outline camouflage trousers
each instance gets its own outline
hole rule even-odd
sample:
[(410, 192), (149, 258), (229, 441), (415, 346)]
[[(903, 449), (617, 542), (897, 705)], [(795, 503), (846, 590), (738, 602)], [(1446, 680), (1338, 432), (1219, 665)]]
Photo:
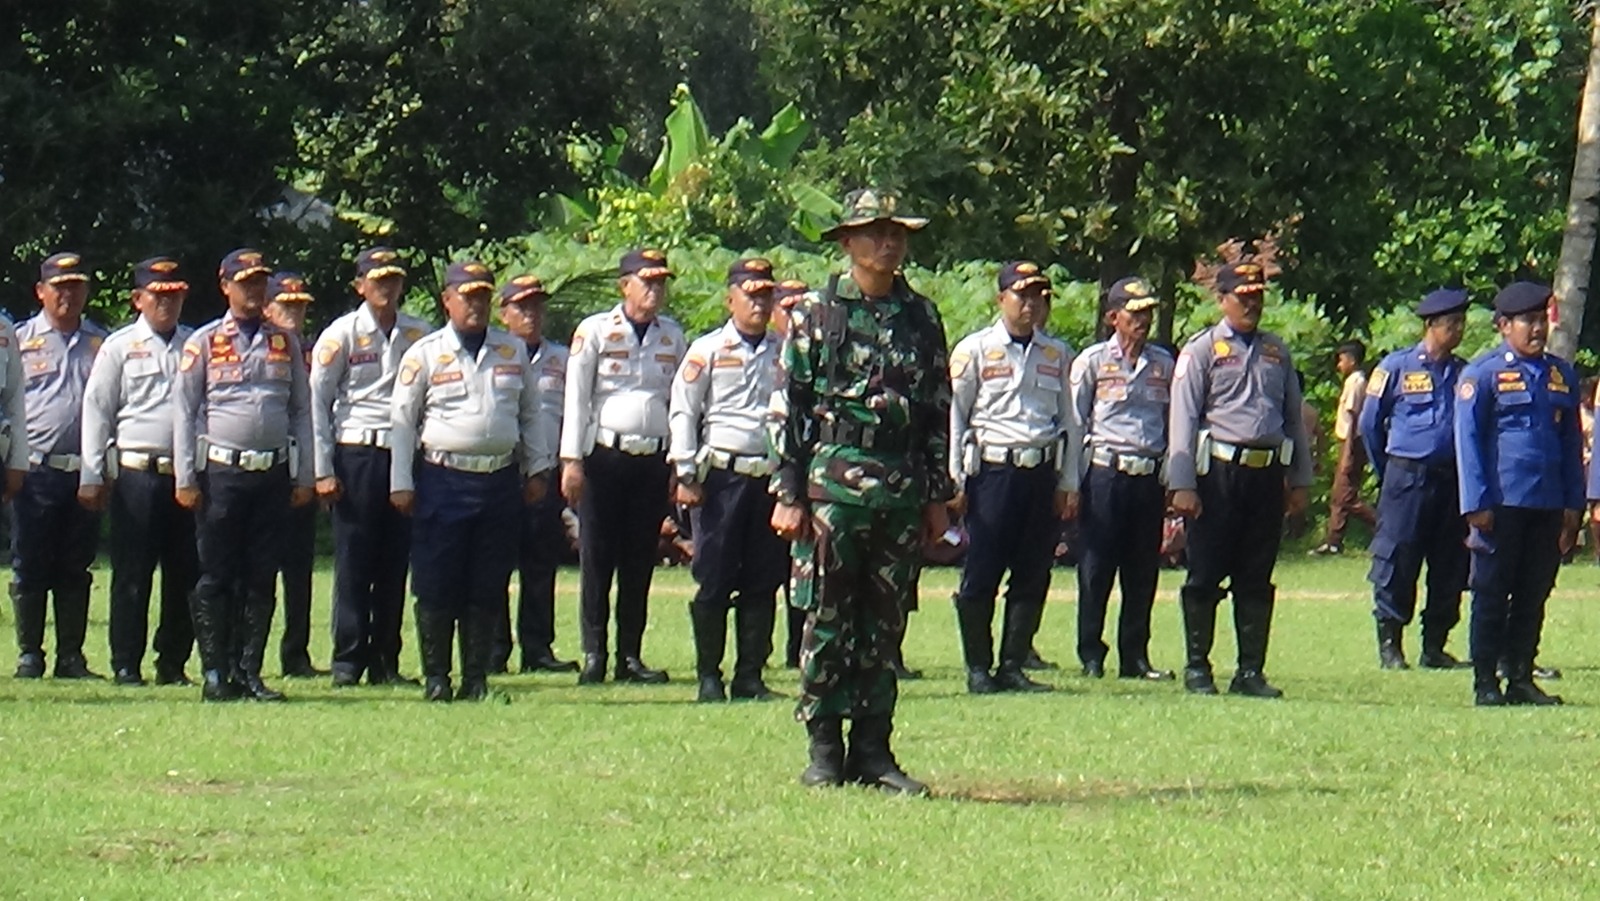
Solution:
[(908, 592), (915, 590), (920, 548), (921, 517), (919, 508), (875, 509), (852, 505), (816, 503), (813, 510), (813, 538), (793, 546), (792, 605), (807, 612), (800, 652), (801, 693), (795, 717), (802, 722), (821, 716), (855, 717), (892, 714), (897, 700), (897, 680), (888, 664), (900, 634), (904, 631)]

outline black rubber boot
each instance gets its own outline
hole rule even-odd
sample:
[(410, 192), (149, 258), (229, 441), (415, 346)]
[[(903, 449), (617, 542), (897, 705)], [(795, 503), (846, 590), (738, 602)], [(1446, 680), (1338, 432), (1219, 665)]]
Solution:
[(493, 661), (497, 611), (469, 607), (465, 609), (458, 625), (462, 670), (462, 682), (454, 698), (459, 701), (481, 701), (487, 699), (489, 692), (487, 680)]
[(103, 676), (89, 670), (83, 650), (87, 631), (90, 599), (91, 577), (85, 573), (80, 583), (67, 588), (59, 588), (54, 591), (56, 659), (52, 674), (55, 679), (103, 679)]
[(10, 588), (19, 654), (15, 677), (22, 679), (37, 679), (43, 677), (46, 666), (46, 659), (42, 645), (45, 631), (47, 593), (42, 591), (23, 590), (17, 583), (12, 582)]
[(772, 635), (774, 624), (775, 598), (768, 596), (752, 602), (741, 602), (734, 610), (736, 641), (736, 660), (733, 679), (728, 690), (734, 700), (771, 701), (777, 697), (764, 682), (762, 674), (772, 651)]
[(1180, 591), (1180, 600), (1184, 622), (1187, 661), (1184, 673), (1184, 683), (1186, 691), (1196, 694), (1214, 695), (1218, 693), (1209, 656), (1214, 642), (1217, 604), (1221, 600), (1217, 593), (1204, 589), (1184, 587)]
[(578, 678), (578, 685), (593, 685), (602, 684), (605, 680), (607, 661), (606, 655), (602, 653), (590, 653), (585, 655), (584, 663)]
[(987, 669), (975, 668), (967, 670), (967, 689), (970, 694), (984, 695), (999, 693), (1004, 690)]
[(899, 766), (891, 750), (892, 718), (887, 715), (857, 717), (853, 719), (846, 762), (846, 772), (851, 779), (863, 785), (876, 787), (891, 794), (922, 796), (929, 793), (927, 785), (907, 775)]
[(1001, 691), (1016, 692), (1047, 692), (1053, 690), (1050, 686), (1032, 680), (1026, 673), (1024, 665), (1031, 651), (1032, 639), (1042, 614), (1042, 605), (1021, 605), (1008, 603), (1003, 630), (1000, 666), (993, 679)]
[(809, 739), (809, 764), (799, 777), (802, 784), (809, 787), (835, 786), (842, 785), (844, 780), (844, 760), (845, 750), (841, 717), (816, 717), (805, 723)]
[(965, 665), (969, 673), (981, 670), (987, 672), (994, 668), (995, 660), (992, 626), (994, 602), (986, 604), (971, 600), (962, 600), (958, 595), (954, 600), (954, 604)]
[(1268, 646), (1272, 614), (1275, 601), (1275, 591), (1269, 589), (1262, 594), (1242, 597), (1235, 591), (1234, 598), (1234, 615), (1238, 648), (1238, 669), (1230, 684), (1229, 693), (1258, 698), (1281, 698), (1283, 693), (1267, 681), (1263, 672)]
[(232, 641), (227, 621), (223, 618), (221, 599), (205, 596), (197, 589), (190, 593), (190, 609), (197, 649), (201, 662), (201, 701), (206, 702), (237, 701), (241, 696), (240, 688), (232, 681), (227, 649)]
[(234, 677), (247, 699), (265, 702), (280, 702), (286, 700), (285, 695), (265, 685), (261, 678), (261, 673), (275, 605), (273, 595), (268, 594), (246, 595), (240, 627), (235, 630), (235, 642), (238, 648), (238, 665)]
[(413, 615), (416, 626), (424, 681), (424, 697), (426, 701), (449, 703), (453, 697), (451, 678), (454, 618), (447, 613), (416, 603), (413, 607)]
[(1386, 670), (1405, 670), (1409, 668), (1404, 656), (1402, 644), (1402, 623), (1380, 620), (1376, 624), (1380, 668)]
[[(697, 700), (705, 702), (726, 700), (721, 665), (726, 649), (727, 623), (726, 611), (707, 604), (690, 601), (688, 605), (695, 651), (696, 673), (700, 687)], [(715, 689), (708, 691), (714, 683)]]

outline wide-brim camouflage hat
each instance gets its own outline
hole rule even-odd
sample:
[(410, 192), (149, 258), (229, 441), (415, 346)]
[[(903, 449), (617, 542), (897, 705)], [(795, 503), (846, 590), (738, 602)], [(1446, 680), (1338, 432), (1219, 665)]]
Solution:
[(847, 230), (880, 221), (892, 221), (912, 231), (923, 229), (930, 222), (927, 218), (910, 215), (900, 209), (900, 197), (894, 192), (873, 189), (859, 189), (845, 196), (840, 220), (821, 235), (824, 240), (834, 240)]

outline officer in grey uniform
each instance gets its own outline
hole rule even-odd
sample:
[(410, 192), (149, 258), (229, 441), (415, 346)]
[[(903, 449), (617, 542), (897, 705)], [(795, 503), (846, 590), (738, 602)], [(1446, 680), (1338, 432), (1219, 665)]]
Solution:
[(1166, 448), (1167, 415), (1175, 363), (1172, 353), (1146, 341), (1158, 301), (1145, 280), (1133, 276), (1114, 283), (1107, 293), (1105, 319), (1115, 332), (1108, 340), (1088, 347), (1073, 364), (1071, 375), (1073, 414), (1086, 441), (1087, 468), (1081, 490), (1079, 576), (1078, 653), (1086, 675), (1102, 677), (1107, 646), (1102, 638), (1113, 581), (1121, 580), (1121, 606), (1118, 627), (1119, 675), (1123, 678), (1167, 680), (1174, 674), (1154, 668), (1148, 661), (1151, 613), (1157, 588), (1166, 500), (1159, 470)]
[(575, 330), (570, 352), (560, 452), (562, 463), (561, 492), (579, 513), (581, 625), (585, 660), (579, 684), (595, 684), (604, 681), (611, 584), (616, 580), (616, 681), (666, 683), (668, 673), (647, 667), (640, 657), (660, 527), (668, 508), (669, 466), (667, 462), (669, 388), (686, 349), (682, 329), (675, 321), (660, 314), (671, 274), (666, 255), (657, 249), (632, 250), (621, 259), (618, 283), (624, 300), (613, 309), (585, 318)]
[(768, 329), (775, 285), (770, 262), (759, 258), (739, 259), (729, 268), (727, 302), (731, 317), (723, 327), (692, 342), (672, 385), (670, 412), (671, 441), (668, 457), (676, 469), (676, 502), (690, 509), (694, 547), (692, 570), (699, 587), (689, 606), (696, 651), (699, 702), (726, 700), (721, 665), (725, 650), (728, 608), (734, 609), (737, 657), (729, 693), (736, 699), (770, 700), (775, 697), (761, 677), (771, 651), (776, 592), (788, 573), (787, 546), (769, 527), (774, 501), (768, 489), (774, 463), (765, 444), (772, 397), (776, 387), (781, 339)]
[(56, 678), (102, 678), (88, 669), (83, 652), (89, 609), (92, 564), (98, 544), (99, 515), (81, 506), (77, 498), (81, 453), (81, 417), (84, 391), (94, 358), (107, 334), (99, 325), (82, 317), (90, 282), (81, 258), (75, 253), (57, 253), (44, 261), (35, 292), (42, 311), (16, 327), (15, 337), (24, 372), (29, 470), (12, 506), (13, 598), (20, 655), (16, 673), (18, 678), (40, 678), (46, 669), (43, 642), (47, 596), (54, 596), (56, 656), (53, 674)]
[[(1023, 670), (1046, 600), (1061, 521), (1076, 516), (1081, 436), (1071, 415), (1068, 376), (1073, 357), (1068, 345), (1040, 330), (1048, 314), (1051, 282), (1036, 263), (1016, 260), (1003, 266), (998, 277), (997, 322), (961, 340), (951, 352), (950, 475), (960, 490), (951, 507), (963, 516), (970, 541), (955, 600), (970, 693), (990, 694), (1002, 691), (1041, 692), (1050, 688), (1029, 678)], [(997, 590), (1009, 571), (999, 667), (991, 674), (995, 654), (991, 630)]]
[[(576, 662), (557, 658), (553, 653), (556, 576), (562, 554), (568, 544), (562, 514), (566, 506), (558, 491), (548, 490), (543, 498), (526, 508), (518, 553), (518, 591), (516, 643), (521, 649), (520, 673), (539, 672), (567, 673), (579, 671)], [(564, 344), (550, 339), (544, 332), (544, 320), (549, 294), (540, 280), (529, 273), (512, 278), (501, 288), (501, 316), (508, 330), (527, 346), (530, 362), (539, 383), (541, 431), (552, 440), (558, 439), (563, 414), (568, 350)], [(512, 647), (509, 604), (499, 621), (492, 671), (506, 671)]]
[[(309, 647), (316, 537), (320, 510), (318, 504), (312, 503), (291, 509), (286, 523), (280, 578), (283, 594), (282, 606), (284, 626), (279, 647), (281, 671), (285, 678), (312, 678), (330, 674), (311, 663)], [(314, 299), (300, 274), (280, 271), (269, 278), (264, 315), (268, 321), (293, 334), (300, 344), (303, 364), (309, 376), (312, 365), (312, 345), (304, 329), (309, 306)]]
[(1274, 699), (1283, 695), (1263, 675), (1275, 594), (1271, 579), (1286, 515), (1303, 511), (1312, 475), (1309, 448), (1300, 409), (1301, 394), (1288, 348), (1278, 336), (1258, 329), (1267, 277), (1265, 262), (1246, 256), (1219, 268), (1214, 283), (1223, 320), (1188, 341), (1177, 362), (1169, 421), (1168, 479), (1174, 510), (1189, 519), (1188, 574), (1180, 592), (1188, 656), (1184, 687), (1195, 694), (1217, 694), (1209, 659), (1224, 579), (1230, 581), (1239, 663), (1229, 693)]
[(333, 687), (354, 686), (365, 676), (369, 685), (419, 684), (401, 675), (399, 667), (406, 576), (410, 554), (411, 522), (390, 504), (392, 394), (402, 355), (433, 328), (427, 323), (400, 310), (407, 272), (397, 251), (379, 245), (357, 254), (355, 288), (363, 302), (353, 311), (336, 318), (318, 337), (313, 355), (311, 378), (312, 418), (315, 437), (314, 469), (318, 496), (331, 507), (335, 547), (331, 669)]
[(174, 392), (174, 449), (175, 493), (180, 506), (198, 512), (197, 527), (200, 576), (191, 600), (191, 611), (203, 670), (202, 701), (226, 701), (246, 697), (261, 701), (282, 701), (284, 696), (262, 683), (260, 672), (274, 607), (274, 585), (282, 560), (284, 530), (290, 508), (313, 502), (308, 379), (298, 338), (263, 318), (269, 269), (259, 251), (243, 247), (224, 257), (218, 275), (228, 309), (224, 316), (196, 330), (184, 345)]
[(489, 303), (494, 287), (490, 271), (479, 261), (452, 263), (445, 276), (444, 305), (450, 320), (445, 327), (419, 340), (403, 357), (391, 403), (392, 456), (391, 501), (397, 510), (413, 518), (412, 583), (427, 701), (451, 701), (451, 643), (459, 622), (462, 682), (453, 699), (477, 701), (488, 697), (487, 673), (498, 609), (506, 604), (510, 575), (515, 565), (523, 504), (539, 501), (554, 463), (553, 441), (543, 433), (539, 414), (539, 388), (522, 341), (489, 325)]
[(189, 288), (174, 259), (158, 256), (135, 265), (133, 302), (140, 315), (135, 322), (113, 333), (102, 346), (91, 371), (84, 398), (79, 499), (90, 510), (110, 509), (110, 589), (109, 640), (114, 682), (124, 685), (144, 685), (142, 666), (148, 632), (152, 582), (157, 566), (161, 569), (161, 609), (154, 642), (157, 684), (192, 685), (184, 670), (195, 642), (188, 601), (198, 574), (194, 514), (178, 505), (174, 496), (172, 384), (178, 373), (182, 346), (194, 330), (178, 322)]

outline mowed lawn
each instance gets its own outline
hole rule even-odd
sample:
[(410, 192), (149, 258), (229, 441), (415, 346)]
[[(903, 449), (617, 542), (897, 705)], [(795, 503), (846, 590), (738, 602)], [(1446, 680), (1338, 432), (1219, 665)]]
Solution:
[[(0, 680), (0, 898), (1083, 898), (1574, 898), (1600, 895), (1600, 791), (1596, 787), (1600, 568), (1567, 567), (1546, 628), (1542, 661), (1565, 668), (1565, 709), (1472, 709), (1468, 672), (1378, 672), (1362, 560), (1285, 562), (1268, 674), (1289, 694), (1284, 702), (1186, 696), (1172, 683), (1089, 682), (1074, 674), (1072, 572), (1059, 570), (1039, 647), (1063, 665), (1054, 695), (967, 697), (950, 603), (955, 571), (928, 572), (907, 654), (930, 678), (903, 686), (895, 744), (905, 768), (934, 785), (935, 799), (897, 799), (858, 789), (808, 791), (796, 783), (806, 747), (790, 703), (694, 705), (686, 571), (658, 573), (646, 659), (673, 672), (670, 686), (578, 688), (571, 676), (499, 677), (502, 703), (425, 705), (415, 689), (332, 690), (323, 682), (268, 680), (291, 693), (288, 705), (199, 705), (196, 690)], [(1166, 574), (1156, 614), (1156, 663), (1182, 665), (1175, 573)], [(576, 573), (562, 572), (558, 652), (575, 654)], [(105, 575), (99, 578), (90, 663), (105, 670)], [(1219, 676), (1231, 674), (1232, 636), (1219, 640)], [(322, 573), (316, 615), (326, 623), (328, 574)], [(313, 652), (325, 666), (329, 638), (319, 626)], [(771, 681), (792, 694), (793, 674), (773, 670)], [(404, 668), (417, 672), (409, 637)], [(1451, 644), (1464, 654), (1464, 625)]]

